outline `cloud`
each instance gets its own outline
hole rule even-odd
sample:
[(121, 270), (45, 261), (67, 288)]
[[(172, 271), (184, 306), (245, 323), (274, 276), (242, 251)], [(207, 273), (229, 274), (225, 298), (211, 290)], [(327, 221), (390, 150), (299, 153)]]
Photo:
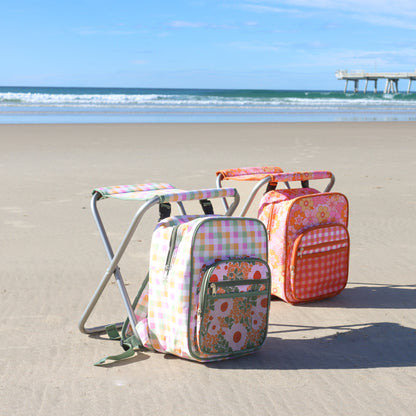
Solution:
[(218, 29), (222, 29), (227, 30), (234, 29), (237, 27), (236, 26), (225, 24), (214, 24), (202, 22), (179, 21), (173, 21), (168, 24), (168, 26), (176, 29), (185, 28), (193, 28), (197, 29), (201, 28)]
[(374, 25), (383, 26), (393, 27), (398, 28), (412, 30), (416, 30), (416, 24), (413, 18), (409, 21), (397, 18), (387, 16), (373, 15), (355, 15), (355, 20), (361, 20)]
[(313, 9), (315, 8), (327, 10), (340, 11), (347, 11), (353, 13), (365, 11), (377, 14), (398, 15), (404, 15), (406, 16), (410, 14), (416, 15), (416, 3), (412, 0), (400, 0), (396, 1), (386, 0), (345, 0), (341, 1), (337, 0), (257, 0), (249, 0), (250, 3), (261, 4), (271, 4), (280, 6), (283, 5), (293, 7), (301, 7)]
[(321, 41), (317, 41), (309, 40), (311, 41), (297, 42), (275, 42), (271, 43), (259, 42), (230, 42), (227, 46), (235, 49), (262, 52), (260, 51), (280, 52), (284, 50), (288, 51), (289, 50), (294, 53), (305, 53), (305, 51), (319, 50), (323, 50), (327, 51), (327, 45)]
[(135, 61), (134, 59), (132, 63), (135, 65), (145, 65), (149, 63), (147, 62), (149, 61), (145, 60), (136, 59)]
[(172, 21), (174, 22), (170, 22), (169, 25), (170, 26), (174, 28), (198, 28), (205, 27), (208, 25), (207, 24), (199, 22), (195, 22), (179, 21)]
[(276, 43), (271, 44), (267, 44), (256, 42), (230, 42), (227, 46), (231, 48), (236, 49), (250, 51), (270, 51), (274, 52), (278, 51), (284, 46), (286, 45), (282, 44)]
[(416, 24), (414, 20), (416, 16), (416, 2), (413, 0), (401, 0), (394, 2), (390, 0), (344, 0), (342, 1), (326, 0), (248, 0), (244, 3), (240, 4), (240, 8), (258, 13), (287, 13), (301, 17), (309, 17), (312, 12), (316, 11), (330, 13), (335, 13), (342, 16), (347, 14), (350, 19), (365, 21), (370, 24), (381, 26), (401, 28), (403, 29), (416, 30)]
[(90, 27), (81, 27), (79, 28), (74, 28), (73, 31), (82, 36), (96, 35), (100, 32)]
[(112, 36), (128, 36), (137, 34), (139, 32), (135, 30), (110, 29), (98, 29), (90, 27), (82, 27), (78, 28), (74, 28), (73, 31), (82, 36), (93, 36), (97, 35)]
[(297, 9), (290, 9), (272, 6), (267, 5), (251, 4), (246, 4), (241, 6), (242, 9), (249, 11), (260, 13), (287, 13), (298, 14), (301, 12)]
[[(326, 52), (320, 52), (315, 51), (307, 56), (307, 60), (303, 54), (303, 67), (331, 67), (335, 69), (344, 68), (356, 70), (362, 70), (371, 71), (376, 67), (378, 71), (389, 71), (412, 72), (416, 58), (416, 48), (405, 48), (398, 50), (346, 50), (334, 51), (330, 53)], [(296, 66), (299, 62), (293, 61), (290, 63)]]

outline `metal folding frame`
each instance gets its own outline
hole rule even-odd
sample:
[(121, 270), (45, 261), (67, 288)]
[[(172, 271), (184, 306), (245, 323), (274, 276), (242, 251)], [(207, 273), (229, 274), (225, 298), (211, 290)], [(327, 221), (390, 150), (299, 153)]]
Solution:
[[(300, 181), (303, 187), (308, 186), (310, 180), (326, 179), (330, 180), (323, 192), (329, 192), (335, 184), (335, 177), (331, 171), (313, 171), (291, 172), (284, 172), (278, 167), (255, 167), (251, 168), (229, 169), (217, 172), (216, 182), (217, 188), (222, 188), (222, 181), (226, 180), (247, 181), (254, 181), (258, 182), (252, 189), (239, 215), (241, 216), (245, 216), (258, 192), (264, 185), (274, 183), (285, 183), (286, 187), (290, 188), (289, 182), (296, 181)], [(225, 209), (228, 209), (228, 202), (223, 197), (222, 201)]]
[[(145, 213), (154, 206), (166, 202), (176, 202), (182, 214), (187, 215), (182, 201), (201, 200), (209, 198), (220, 198), (226, 201), (227, 207), (224, 215), (231, 216), (237, 208), (240, 198), (236, 188), (207, 189), (188, 191), (175, 188), (169, 184), (151, 184), (131, 185), (94, 189), (91, 201), (91, 208), (94, 220), (98, 229), (110, 263), (105, 273), (82, 315), (78, 325), (80, 332), (87, 334), (102, 333), (109, 324), (86, 328), (86, 323), (104, 290), (112, 275), (114, 276), (130, 321), (134, 334), (139, 338), (136, 328), (136, 317), (118, 265), (141, 221)], [(114, 253), (97, 206), (98, 200), (110, 198), (139, 201), (144, 202), (136, 212), (118, 248)], [(228, 208), (227, 197), (233, 197), (232, 203)], [(120, 328), (124, 322), (112, 324)]]

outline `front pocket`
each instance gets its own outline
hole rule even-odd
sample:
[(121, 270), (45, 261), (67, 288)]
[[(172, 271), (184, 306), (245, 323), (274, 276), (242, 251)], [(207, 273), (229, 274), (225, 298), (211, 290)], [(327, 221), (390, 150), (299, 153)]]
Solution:
[(263, 344), (267, 334), (268, 315), (270, 298), (270, 270), (268, 264), (262, 260), (245, 258), (239, 259), (222, 260), (215, 263), (206, 270), (201, 286), (197, 325), (197, 343), (201, 357), (240, 355), (256, 350)]
[(345, 287), (348, 277), (349, 253), (349, 236), (346, 227), (337, 224), (335, 225), (326, 225), (311, 228), (299, 235), (295, 241), (292, 253), (290, 268), (290, 290), (292, 295), (296, 301), (301, 302), (315, 300), (336, 295)]

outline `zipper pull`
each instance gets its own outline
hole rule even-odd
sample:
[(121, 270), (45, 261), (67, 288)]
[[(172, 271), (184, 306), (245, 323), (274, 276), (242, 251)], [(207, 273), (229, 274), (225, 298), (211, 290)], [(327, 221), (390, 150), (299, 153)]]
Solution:
[(211, 293), (212, 296), (216, 296), (216, 287), (215, 283), (210, 283)]
[(301, 259), (302, 258), (304, 250), (304, 247), (301, 247), (298, 251), (298, 255)]
[(166, 263), (164, 271), (163, 280), (165, 280), (166, 281), (168, 277), (169, 272), (171, 267), (168, 263), (167, 265)]
[(290, 268), (290, 275), (292, 279), (295, 277), (295, 267), (293, 264)]

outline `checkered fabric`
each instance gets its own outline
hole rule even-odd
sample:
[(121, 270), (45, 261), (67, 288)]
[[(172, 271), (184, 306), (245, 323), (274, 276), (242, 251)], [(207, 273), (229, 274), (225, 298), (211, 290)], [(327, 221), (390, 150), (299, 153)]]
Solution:
[[(116, 197), (121, 198), (127, 194), (134, 193), (136, 194), (143, 193), (143, 195), (150, 191), (154, 191), (171, 190), (176, 188), (168, 183), (148, 183), (144, 184), (128, 185), (123, 185), (104, 187), (94, 188), (93, 193), (97, 192), (103, 197)], [(143, 200), (149, 199), (145, 197)]]
[[(263, 224), (256, 219), (221, 217), (216, 216), (199, 218), (188, 221), (188, 218), (182, 216), (172, 218), (159, 223), (152, 237), (149, 270), (149, 308), (148, 313), (149, 335), (153, 348), (161, 352), (167, 352), (185, 358), (191, 358), (197, 347), (194, 342), (196, 331), (199, 294), (197, 289), (200, 284), (201, 271), (206, 265), (213, 264), (215, 260), (238, 256), (245, 256), (256, 257), (267, 260), (267, 243)], [(173, 231), (175, 243), (173, 247), (171, 241)]]
[(330, 250), (334, 250), (348, 246), (348, 232), (344, 226), (336, 225), (331, 225), (329, 226), (320, 226), (308, 230), (300, 235), (295, 243), (294, 251), (301, 253), (301, 256), (311, 254), (324, 252)]
[(208, 189), (185, 191), (172, 191), (174, 192), (164, 194), (160, 196), (161, 202), (173, 202), (189, 200), (198, 200), (216, 198), (231, 197), (237, 194), (236, 188), (214, 188), (212, 189)]
[(233, 188), (226, 188), (218, 189), (218, 188), (198, 190), (192, 190), (188, 191), (174, 188), (172, 185), (163, 183), (150, 183), (148, 184), (115, 186), (103, 188), (97, 188), (93, 191), (100, 194), (104, 198), (112, 198), (126, 200), (146, 201), (156, 196), (160, 198), (160, 202), (175, 202), (188, 200), (230, 197), (233, 197), (238, 192)]
[(344, 226), (340, 225), (331, 225), (329, 226), (321, 226), (308, 230), (300, 235), (297, 239), (294, 246), (290, 268), (290, 288), (293, 295), (298, 301), (308, 300), (308, 301), (330, 296), (338, 293), (344, 288), (347, 282), (348, 274), (349, 241), (348, 232)]
[[(308, 301), (305, 297), (299, 299), (294, 295), (290, 273), (290, 264), (296, 239), (307, 230), (319, 226), (339, 225), (345, 227), (345, 233), (348, 222), (348, 201), (344, 195), (335, 192), (305, 194), (306, 187), (301, 189), (272, 191), (265, 194), (260, 203), (259, 219), (263, 221), (267, 228), (269, 236), (269, 263), (272, 273), (272, 294), (290, 303), (294, 303)], [(317, 239), (324, 238), (320, 243), (325, 243), (327, 237), (318, 234), (307, 238)], [(325, 264), (321, 263), (322, 276), (326, 273), (324, 269)], [(314, 295), (310, 300), (316, 300)], [(300, 278), (296, 272), (298, 282)]]

